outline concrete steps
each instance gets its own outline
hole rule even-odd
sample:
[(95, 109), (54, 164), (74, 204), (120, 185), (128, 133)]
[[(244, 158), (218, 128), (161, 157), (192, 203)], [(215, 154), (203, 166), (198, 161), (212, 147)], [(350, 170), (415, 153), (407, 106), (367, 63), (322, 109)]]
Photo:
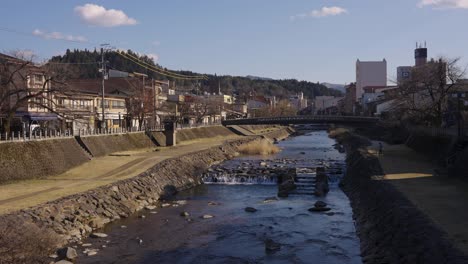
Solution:
[(296, 168), (296, 182), (295, 180), (296, 189), (289, 194), (294, 195), (314, 195), (316, 186), (315, 184), (316, 182), (316, 173), (314, 169), (306, 168)]

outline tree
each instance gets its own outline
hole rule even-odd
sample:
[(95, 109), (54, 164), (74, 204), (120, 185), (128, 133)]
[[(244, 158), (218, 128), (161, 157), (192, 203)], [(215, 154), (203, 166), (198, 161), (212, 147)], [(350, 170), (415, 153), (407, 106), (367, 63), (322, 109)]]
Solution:
[(422, 66), (415, 67), (412, 72), (410, 79), (399, 84), (399, 89), (391, 95), (393, 102), (393, 111), (398, 111), (402, 119), (408, 119), (421, 124), (425, 124), (433, 126), (441, 126), (443, 123), (443, 117), (447, 110), (447, 101), (450, 95), (455, 89), (457, 82), (464, 76), (465, 72), (458, 64), (460, 59), (450, 59), (442, 57), (435, 61), (433, 60)]
[(138, 121), (138, 125), (140, 131), (148, 118), (153, 115), (155, 111), (154, 98), (153, 89), (145, 86), (143, 82), (136, 81), (132, 82), (127, 80), (129, 84), (130, 89), (128, 92), (129, 94), (126, 105), (127, 109), (127, 115), (130, 120), (134, 120), (136, 118)]
[(278, 101), (278, 103), (274, 106), (267, 106), (257, 111), (256, 114), (257, 117), (272, 117), (289, 116), (293, 116), (297, 115), (297, 110), (292, 106), (291, 105), (289, 101), (285, 99)]

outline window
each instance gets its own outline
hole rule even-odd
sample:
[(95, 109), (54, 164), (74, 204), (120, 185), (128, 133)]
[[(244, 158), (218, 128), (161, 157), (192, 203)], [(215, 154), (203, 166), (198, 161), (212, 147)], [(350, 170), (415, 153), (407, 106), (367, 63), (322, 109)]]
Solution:
[(118, 109), (122, 109), (125, 108), (125, 102), (123, 101), (117, 101), (113, 100), (112, 103), (112, 108)]

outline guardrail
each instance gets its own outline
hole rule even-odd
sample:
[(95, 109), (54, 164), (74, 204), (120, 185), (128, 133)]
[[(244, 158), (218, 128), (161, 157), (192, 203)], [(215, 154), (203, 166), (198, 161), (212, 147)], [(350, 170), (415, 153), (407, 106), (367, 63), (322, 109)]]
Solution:
[[(112, 128), (102, 129), (98, 128), (92, 129), (65, 130), (61, 130), (43, 129), (30, 133), (19, 132), (19, 131), (7, 133), (0, 133), (0, 143), (5, 142), (19, 142), (39, 140), (53, 139), (70, 138), (77, 136), (87, 136), (110, 135), (132, 133), (151, 131), (164, 131), (164, 125), (156, 125), (158, 126), (144, 127), (140, 129), (138, 127), (122, 128)], [(222, 123), (209, 123), (205, 124), (177, 124), (176, 127), (177, 130), (194, 128), (201, 127), (219, 126)]]

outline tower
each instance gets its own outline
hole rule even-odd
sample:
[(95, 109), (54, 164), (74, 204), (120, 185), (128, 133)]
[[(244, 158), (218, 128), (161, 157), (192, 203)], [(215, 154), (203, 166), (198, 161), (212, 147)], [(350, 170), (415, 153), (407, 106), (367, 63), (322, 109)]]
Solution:
[(422, 44), (418, 43), (416, 43), (415, 56), (415, 66), (419, 66), (423, 65), (427, 63), (427, 54), (428, 56), (427, 50), (426, 43), (424, 43), (424, 48)]

